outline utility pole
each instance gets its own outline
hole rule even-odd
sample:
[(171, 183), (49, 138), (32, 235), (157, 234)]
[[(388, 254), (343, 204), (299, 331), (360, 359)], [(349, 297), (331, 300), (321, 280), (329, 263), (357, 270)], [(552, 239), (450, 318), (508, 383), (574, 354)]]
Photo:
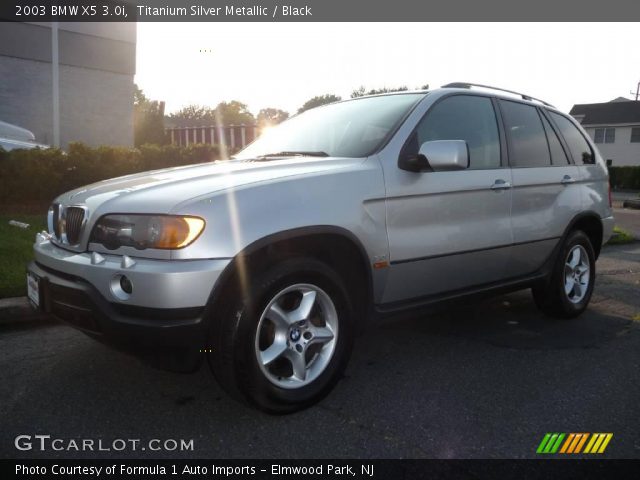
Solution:
[[(638, 82), (637, 87), (635, 94), (635, 101), (638, 101), (640, 96), (640, 82)], [(632, 90), (630, 93), (633, 94)]]
[(59, 148), (60, 146), (60, 116), (59, 93), (59, 49), (58, 22), (52, 22), (51, 26), (52, 50), (52, 106), (53, 120), (52, 124), (53, 134), (53, 146)]

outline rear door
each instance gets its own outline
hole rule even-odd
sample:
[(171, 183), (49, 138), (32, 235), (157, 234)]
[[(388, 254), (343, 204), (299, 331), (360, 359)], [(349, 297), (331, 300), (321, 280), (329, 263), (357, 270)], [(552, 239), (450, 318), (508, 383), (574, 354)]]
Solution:
[(547, 115), (562, 136), (575, 164), (579, 167), (581, 173), (582, 201), (582, 207), (583, 211), (597, 212), (601, 218), (608, 217), (612, 214), (608, 199), (609, 185), (606, 169), (601, 161), (597, 163), (595, 151), (587, 140), (587, 134), (579, 128), (575, 122), (556, 112), (547, 111)]
[(511, 214), (514, 244), (508, 266), (508, 276), (517, 277), (533, 273), (540, 268), (551, 253), (569, 223), (581, 209), (580, 189), (578, 185), (580, 172), (577, 166), (570, 162), (570, 157), (559, 138), (557, 131), (542, 110), (531, 104), (508, 100), (500, 100), (500, 107), (507, 138), (513, 185)]

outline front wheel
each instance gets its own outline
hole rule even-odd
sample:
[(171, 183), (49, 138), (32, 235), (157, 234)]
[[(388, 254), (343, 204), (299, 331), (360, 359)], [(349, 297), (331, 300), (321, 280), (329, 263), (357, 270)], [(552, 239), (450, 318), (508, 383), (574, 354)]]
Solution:
[(592, 294), (595, 280), (595, 255), (590, 239), (584, 232), (577, 230), (569, 234), (558, 255), (551, 277), (543, 284), (537, 286), (532, 289), (534, 299), (538, 307), (545, 313), (551, 316), (563, 318), (572, 318), (581, 314), (587, 307)]
[(209, 358), (211, 367), (220, 384), (233, 395), (241, 398), (260, 409), (272, 413), (287, 413), (304, 408), (318, 401), (331, 390), (341, 375), (349, 355), (353, 338), (353, 315), (346, 288), (338, 274), (327, 265), (314, 259), (297, 258), (286, 260), (259, 274), (242, 295), (238, 294), (232, 302), (233, 307), (213, 320), (212, 341), (217, 347)]

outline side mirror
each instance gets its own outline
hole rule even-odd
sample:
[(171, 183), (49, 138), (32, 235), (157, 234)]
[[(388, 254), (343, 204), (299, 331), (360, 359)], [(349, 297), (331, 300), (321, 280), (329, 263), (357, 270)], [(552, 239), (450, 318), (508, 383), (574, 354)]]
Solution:
[(411, 172), (419, 172), (432, 171), (432, 170), (426, 157), (420, 154), (405, 156), (401, 156), (398, 162), (398, 167), (403, 170)]
[(611, 167), (613, 162), (613, 160), (611, 159), (607, 159), (606, 161), (606, 165), (607, 167)]
[(429, 141), (422, 144), (417, 155), (399, 159), (399, 168), (409, 171), (415, 172), (434, 171), (443, 171), (462, 170), (469, 167), (469, 155), (467, 143), (462, 140), (439, 140), (435, 141)]

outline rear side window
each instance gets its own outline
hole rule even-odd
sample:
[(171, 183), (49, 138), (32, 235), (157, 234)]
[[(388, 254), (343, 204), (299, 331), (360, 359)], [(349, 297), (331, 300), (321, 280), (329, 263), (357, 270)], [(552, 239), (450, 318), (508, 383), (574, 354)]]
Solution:
[(577, 127), (569, 120), (563, 116), (554, 112), (549, 112), (551, 117), (558, 127), (567, 144), (574, 161), (577, 164), (591, 164), (595, 163), (595, 159), (591, 147)]
[(525, 104), (502, 100), (500, 102), (507, 134), (510, 140), (509, 159), (511, 167), (545, 167), (551, 165), (551, 159), (547, 140), (541, 119), (536, 108)]
[(554, 165), (566, 165), (570, 162), (557, 135), (553, 129), (549, 122), (544, 115), (541, 115), (548, 142), (551, 155), (552, 163)]
[(424, 142), (438, 140), (466, 140), (469, 149), (471, 169), (484, 169), (500, 167), (500, 146), (497, 122), (495, 113), (491, 99), (486, 97), (467, 95), (457, 95), (444, 99), (432, 107), (421, 121), (403, 151), (403, 155), (417, 154), (420, 147)]

